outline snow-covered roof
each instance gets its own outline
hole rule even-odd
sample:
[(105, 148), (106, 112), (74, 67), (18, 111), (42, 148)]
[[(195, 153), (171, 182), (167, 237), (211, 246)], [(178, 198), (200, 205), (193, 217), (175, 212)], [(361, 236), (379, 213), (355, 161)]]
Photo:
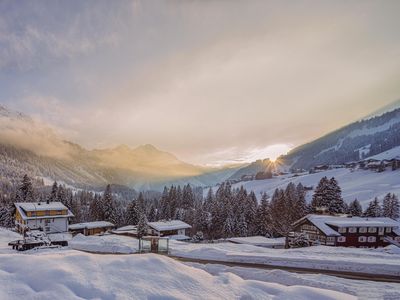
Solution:
[(60, 202), (48, 202), (50, 203), (44, 202), (19, 202), (14, 204), (17, 206), (21, 207), (24, 211), (28, 212), (31, 211), (53, 210), (66, 210), (67, 208), (65, 205)]
[(258, 246), (278, 246), (285, 245), (285, 238), (268, 238), (261, 236), (250, 236), (248, 237), (243, 237), (229, 238), (228, 241), (235, 243), (242, 244), (246, 244)]
[(84, 229), (103, 228), (109, 227), (113, 227), (116, 226), (112, 223), (105, 221), (93, 221), (95, 222), (90, 222), (71, 224), (69, 225), (69, 229), (75, 230)]
[(167, 221), (163, 221), (153, 222), (149, 222), (148, 225), (149, 226), (154, 229), (160, 232), (161, 231), (166, 231), (183, 229), (187, 229), (192, 227), (192, 226), (182, 221), (178, 220), (171, 220)]
[[(28, 217), (26, 214), (26, 212), (22, 207), (20, 204), (28, 204), (26, 203), (14, 203), (14, 204), (22, 219), (25, 220), (45, 219), (50, 217), (51, 218), (69, 218), (74, 217), (74, 216), (70, 210), (68, 210), (64, 205), (64, 209), (61, 210), (63, 210), (67, 209), (67, 214), (57, 215), (52, 215), (34, 216)], [(42, 211), (42, 209), (38, 209), (37, 211)], [(53, 210), (51, 209), (44, 209), (47, 210)]]
[(400, 223), (390, 218), (384, 217), (364, 217), (366, 218), (358, 217), (332, 217), (326, 221), (327, 224), (339, 227), (400, 227)]
[(329, 226), (344, 227), (392, 227), (396, 228), (400, 227), (400, 223), (392, 219), (384, 217), (358, 217), (336, 216), (310, 214), (295, 222), (294, 224), (299, 224), (302, 220), (307, 219), (312, 223), (326, 235), (329, 236), (341, 236), (338, 232)]

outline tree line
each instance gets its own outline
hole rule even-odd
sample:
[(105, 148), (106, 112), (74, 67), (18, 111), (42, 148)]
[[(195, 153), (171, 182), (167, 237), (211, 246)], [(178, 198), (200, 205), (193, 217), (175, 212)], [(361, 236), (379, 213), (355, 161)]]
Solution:
[(89, 191), (73, 190), (55, 182), (50, 189), (41, 187), (35, 187), (38, 183), (25, 175), (18, 186), (3, 184), (0, 188), (2, 192), (0, 196), (0, 226), (13, 227), (13, 219), (15, 210), (14, 202), (48, 201), (59, 201), (69, 208), (74, 215), (73, 223), (92, 221), (108, 221), (113, 223), (117, 226), (132, 225), (138, 225), (139, 235), (146, 234), (147, 222), (174, 219), (181, 220), (192, 225), (191, 235), (198, 233), (201, 238), (210, 239), (251, 236), (256, 235), (271, 237), (286, 236), (292, 229), (291, 225), (299, 219), (310, 213), (319, 213), (321, 209), (332, 214), (349, 214), (355, 216), (377, 217), (383, 216), (395, 219), (399, 218), (399, 201), (396, 195), (389, 193), (384, 197), (382, 207), (377, 198), (372, 201), (364, 212), (357, 198), (348, 205), (343, 200), (340, 187), (335, 178), (323, 177), (316, 188), (309, 205), (306, 200), (306, 190), (302, 184), (289, 183), (285, 188), (279, 188), (275, 190), (272, 196), (262, 193), (259, 202), (254, 192), (248, 192), (244, 187), (234, 188), (227, 181), (214, 188), (210, 188), (203, 198), (203, 189), (195, 188), (189, 185), (165, 187), (162, 193), (158, 197), (140, 192), (134, 199), (121, 199), (112, 190), (111, 184), (101, 194)]

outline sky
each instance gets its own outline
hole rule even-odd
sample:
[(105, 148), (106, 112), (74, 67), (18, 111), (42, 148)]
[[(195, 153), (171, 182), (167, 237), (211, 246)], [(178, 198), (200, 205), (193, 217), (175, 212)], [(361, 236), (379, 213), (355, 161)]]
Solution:
[(400, 34), (399, 1), (158, 1), (72, 1), (0, 1), (0, 104), (25, 113), (49, 124), (63, 137), (91, 149), (111, 147), (122, 144), (133, 147), (143, 144), (152, 144), (158, 148), (173, 153), (182, 160), (196, 164), (211, 165), (249, 161), (269, 157), (274, 158), (288, 150), (361, 118), (400, 98)]

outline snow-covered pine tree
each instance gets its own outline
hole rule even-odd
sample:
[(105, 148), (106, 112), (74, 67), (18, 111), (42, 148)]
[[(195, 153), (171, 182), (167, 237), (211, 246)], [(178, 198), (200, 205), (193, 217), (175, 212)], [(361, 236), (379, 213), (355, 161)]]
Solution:
[(104, 219), (104, 221), (107, 221), (116, 224), (118, 223), (117, 217), (116, 205), (115, 200), (114, 200), (112, 195), (111, 186), (108, 184), (104, 193), (102, 201), (102, 208)]
[(306, 196), (306, 192), (303, 185), (300, 182), (296, 187), (296, 198), (294, 214), (294, 219), (295, 221), (305, 216), (309, 212), (309, 208), (306, 201), (305, 196)]
[(270, 207), (267, 194), (263, 193), (261, 200), (261, 203), (257, 210), (255, 221), (257, 229), (256, 235), (257, 234), (263, 236), (270, 236), (271, 234), (271, 224), (270, 211)]
[(149, 222), (153, 222), (157, 220), (157, 211), (154, 205), (153, 204), (150, 206), (148, 220)]
[(137, 234), (138, 238), (140, 238), (146, 235), (147, 235), (148, 227), (147, 223), (148, 223), (146, 215), (145, 216), (144, 212), (140, 212), (137, 227)]
[(365, 217), (380, 217), (382, 214), (382, 210), (377, 197), (375, 197), (375, 199), (369, 203), (369, 205), (365, 211), (364, 214)]
[(348, 214), (349, 214), (353, 216), (362, 216), (363, 212), (362, 213), (362, 208), (358, 200), (356, 199), (350, 203), (348, 209)]
[(144, 199), (142, 192), (141, 192), (138, 197), (136, 207), (138, 218), (137, 228), (137, 232), (138, 238), (140, 238), (146, 235), (147, 235), (148, 227), (148, 222), (146, 214), (146, 209)]
[(384, 217), (388, 217), (393, 219), (396, 220), (399, 218), (400, 214), (399, 215), (400, 207), (399, 200), (395, 194), (388, 193), (384, 198), (383, 201), (383, 215)]
[(128, 225), (136, 225), (138, 222), (138, 215), (136, 205), (136, 200), (132, 200), (128, 205), (127, 207), (126, 214), (126, 221)]
[(334, 177), (332, 177), (329, 181), (327, 194), (328, 200), (328, 210), (330, 213), (337, 214), (341, 214), (345, 213), (345, 208), (346, 208), (345, 204), (341, 195), (341, 189), (338, 183)]
[(9, 228), (13, 228), (14, 226), (14, 221), (15, 207), (13, 203), (8, 203), (3, 206), (0, 207), (0, 226), (2, 227)]
[(322, 177), (317, 186), (313, 195), (311, 204), (313, 212), (317, 212), (318, 209), (324, 207), (328, 208), (329, 206), (328, 198), (326, 194), (328, 189), (327, 186), (329, 185), (329, 181), (327, 177), (325, 176), (323, 177)]
[(246, 222), (248, 226), (247, 231), (248, 229), (247, 235), (253, 235), (256, 233), (257, 227), (255, 220), (256, 220), (256, 216), (258, 207), (258, 202), (255, 194), (252, 190), (247, 197), (246, 200), (245, 217)]
[(58, 185), (56, 181), (55, 180), (52, 186), (52, 189), (48, 199), (51, 203), (52, 202), (57, 201), (57, 197)]
[(301, 234), (297, 235), (289, 245), (291, 248), (295, 248), (308, 247), (310, 244), (309, 240), (306, 234), (304, 233), (299, 233)]
[(248, 236), (248, 224), (246, 220), (245, 214), (243, 212), (239, 217), (239, 218), (236, 224), (236, 231), (239, 237), (244, 237)]
[(30, 178), (27, 174), (25, 174), (22, 179), (22, 181), (18, 189), (17, 196), (16, 194), (17, 202), (30, 202), (34, 201), (34, 192), (32, 182)]
[(65, 187), (60, 184), (58, 187), (57, 194), (57, 196), (56, 201), (59, 202), (63, 203), (65, 206), (67, 203), (67, 197), (65, 189)]

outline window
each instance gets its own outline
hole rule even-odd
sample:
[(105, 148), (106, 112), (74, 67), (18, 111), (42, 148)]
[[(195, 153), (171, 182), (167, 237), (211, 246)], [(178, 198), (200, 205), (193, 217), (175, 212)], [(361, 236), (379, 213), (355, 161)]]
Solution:
[(384, 233), (385, 228), (383, 227), (379, 227), (378, 229), (378, 233), (379, 235), (383, 235)]
[(358, 242), (366, 242), (367, 238), (365, 236), (362, 236), (358, 237)]
[(338, 232), (341, 233), (346, 233), (347, 232), (347, 228), (345, 227), (339, 227)]
[(367, 228), (365, 227), (360, 227), (359, 230), (360, 233), (366, 233), (367, 232)]
[(369, 227), (368, 230), (369, 233), (376, 233), (377, 231), (378, 230), (374, 227)]
[(349, 229), (349, 233), (357, 233), (357, 228), (355, 227), (350, 227)]
[(368, 238), (368, 242), (373, 243), (371, 242), (376, 242), (376, 237), (374, 236), (369, 236)]
[(57, 215), (62, 215), (63, 213), (63, 211), (59, 210), (57, 211), (56, 212)]
[(327, 237), (327, 242), (334, 242), (335, 241), (335, 237)]
[(386, 233), (390, 233), (392, 230), (392, 228), (390, 227), (386, 227)]
[(346, 237), (342, 236), (338, 237), (337, 241), (342, 243), (345, 242), (346, 242)]
[(396, 236), (398, 237), (395, 237), (395, 240), (398, 242), (400, 242), (400, 236)]

